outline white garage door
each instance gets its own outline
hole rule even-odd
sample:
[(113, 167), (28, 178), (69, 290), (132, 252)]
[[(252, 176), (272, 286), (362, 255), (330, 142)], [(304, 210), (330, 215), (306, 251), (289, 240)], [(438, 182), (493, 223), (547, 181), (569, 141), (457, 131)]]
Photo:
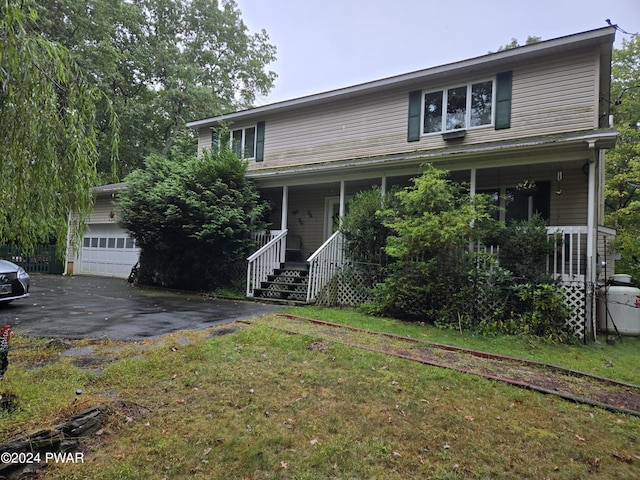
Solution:
[(140, 249), (136, 246), (134, 238), (129, 237), (127, 233), (114, 224), (89, 224), (84, 233), (82, 246), (78, 260), (79, 269), (74, 269), (77, 274), (83, 274), (127, 278), (132, 268), (138, 261)]

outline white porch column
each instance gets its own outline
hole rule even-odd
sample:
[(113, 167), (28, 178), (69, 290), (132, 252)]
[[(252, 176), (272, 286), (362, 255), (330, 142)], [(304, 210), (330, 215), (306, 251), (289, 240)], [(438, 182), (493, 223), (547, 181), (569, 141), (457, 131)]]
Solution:
[(589, 142), (589, 161), (588, 184), (587, 236), (586, 266), (585, 276), (586, 282), (585, 323), (585, 330), (584, 335), (585, 339), (595, 339), (595, 328), (596, 314), (595, 301), (596, 267), (597, 230), (596, 219), (597, 211), (596, 198), (598, 161), (599, 157), (598, 152), (595, 147), (595, 142)]
[(597, 178), (597, 154), (594, 148), (594, 145), (590, 144), (591, 152), (590, 150), (588, 181), (588, 200), (587, 223), (588, 234), (587, 237), (587, 267), (589, 270), (587, 280), (589, 282), (594, 282), (595, 264), (595, 260), (596, 234), (597, 230), (596, 225), (596, 191), (597, 187), (596, 182)]
[(475, 196), (476, 190), (476, 176), (477, 170), (474, 166), (470, 171), (470, 194), (472, 198)]
[(383, 174), (381, 178), (381, 193), (382, 197), (384, 197), (386, 193), (386, 175)]
[(341, 179), (340, 184), (340, 206), (339, 211), (340, 225), (345, 214), (345, 181)]
[(606, 150), (603, 149), (599, 150), (598, 177), (598, 198), (600, 199), (598, 215), (597, 216), (597, 225), (604, 225), (604, 218), (605, 208), (604, 199), (605, 177), (605, 160)]
[(287, 224), (288, 212), (288, 186), (283, 186), (282, 197), (281, 220), (281, 230), (284, 230), (288, 228)]

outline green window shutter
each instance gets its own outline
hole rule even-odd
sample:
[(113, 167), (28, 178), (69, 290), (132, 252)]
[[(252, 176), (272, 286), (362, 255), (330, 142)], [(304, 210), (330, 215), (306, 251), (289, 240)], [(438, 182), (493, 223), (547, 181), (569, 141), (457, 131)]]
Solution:
[(496, 103), (495, 130), (510, 128), (511, 116), (512, 83), (512, 71), (497, 73), (496, 86)]
[(256, 134), (256, 154), (255, 158), (256, 162), (260, 162), (264, 160), (264, 144), (265, 126), (265, 122), (263, 121), (257, 123)]
[(419, 90), (415, 91), (409, 92), (408, 110), (408, 120), (407, 141), (410, 142), (419, 141), (421, 134), (420, 122), (421, 114), (421, 104), (422, 92)]

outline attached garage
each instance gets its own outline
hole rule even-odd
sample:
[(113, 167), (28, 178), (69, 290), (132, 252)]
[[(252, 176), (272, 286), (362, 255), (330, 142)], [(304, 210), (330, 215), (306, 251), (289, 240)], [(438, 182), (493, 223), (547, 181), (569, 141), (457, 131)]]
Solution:
[(77, 267), (74, 267), (74, 273), (82, 274), (119, 277), (126, 278), (130, 273), (133, 266), (138, 262), (139, 250), (135, 244), (135, 240), (115, 224), (89, 224), (86, 229), (83, 238), (81, 250), (78, 259)]
[(67, 256), (67, 273), (72, 274), (105, 276), (125, 278), (129, 276), (132, 268), (138, 261), (140, 250), (133, 239), (121, 228), (117, 224), (115, 214), (115, 200), (118, 191), (126, 187), (125, 183), (95, 187), (96, 199), (93, 211), (84, 230), (80, 247), (75, 254), (70, 250)]

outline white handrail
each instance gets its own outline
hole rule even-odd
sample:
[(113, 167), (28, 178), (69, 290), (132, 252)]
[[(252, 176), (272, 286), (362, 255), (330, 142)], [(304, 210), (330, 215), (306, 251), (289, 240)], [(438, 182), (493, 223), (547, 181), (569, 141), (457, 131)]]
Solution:
[(253, 297), (253, 292), (262, 282), (267, 280), (268, 276), (285, 261), (287, 229), (281, 231), (258, 250), (247, 258), (248, 263), (247, 268), (247, 276), (246, 297)]
[(346, 263), (343, 248), (343, 237), (341, 232), (337, 231), (319, 248), (307, 259), (309, 266), (309, 280), (307, 294), (307, 303), (310, 303), (338, 272), (339, 269)]

